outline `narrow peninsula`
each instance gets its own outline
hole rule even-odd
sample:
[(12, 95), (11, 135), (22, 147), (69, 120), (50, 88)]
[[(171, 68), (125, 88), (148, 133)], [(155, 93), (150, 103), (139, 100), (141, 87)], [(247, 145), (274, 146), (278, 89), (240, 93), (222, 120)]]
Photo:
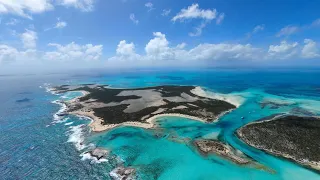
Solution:
[(83, 96), (67, 101), (62, 102), (67, 106), (66, 111), (59, 115), (72, 114), (89, 117), (93, 120), (90, 126), (93, 131), (103, 131), (122, 125), (137, 126), (145, 128), (151, 128), (155, 125), (153, 121), (158, 117), (163, 116), (177, 116), (189, 118), (205, 122), (213, 122), (222, 115), (236, 108), (234, 104), (223, 100), (213, 99), (202, 96), (201, 88), (193, 86), (176, 86), (172, 85), (151, 87), (131, 89), (117, 89), (106, 86), (90, 84), (73, 86), (71, 85), (64, 85), (54, 88), (52, 91), (56, 93), (63, 93), (75, 91), (83, 92)]
[(318, 171), (320, 171), (320, 119), (316, 117), (304, 117), (289, 115), (283, 115), (279, 116), (275, 116), (274, 118), (251, 123), (237, 130), (237, 136), (247, 144), (254, 147), (265, 151), (271, 154), (289, 159), (302, 165)]

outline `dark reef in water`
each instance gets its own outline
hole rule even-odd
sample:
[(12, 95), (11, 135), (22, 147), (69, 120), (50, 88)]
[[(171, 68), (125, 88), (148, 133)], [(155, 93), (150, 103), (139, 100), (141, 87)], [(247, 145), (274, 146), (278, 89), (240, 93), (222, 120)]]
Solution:
[(254, 147), (265, 151), (271, 154), (286, 158), (313, 169), (320, 170), (320, 119), (315, 117), (303, 117), (290, 115), (288, 116), (284, 116), (276, 117), (270, 120), (258, 121), (244, 126), (237, 130), (237, 136), (242, 140), (249, 145)]
[(69, 111), (93, 111), (94, 115), (95, 116), (103, 119), (103, 125), (112, 124), (119, 124), (125, 122), (145, 122), (146, 119), (158, 114), (180, 114), (192, 116), (200, 118), (208, 122), (212, 122), (221, 114), (236, 108), (235, 106), (225, 101), (206, 98), (192, 93), (194, 86), (160, 86), (143, 88), (129, 89), (114, 89), (103, 86), (87, 84), (89, 85), (73, 86), (65, 85), (58, 87), (56, 87), (54, 91), (61, 93), (72, 91), (86, 91), (88, 94), (71, 103), (67, 104)]
[(32, 100), (28, 98), (25, 98), (23, 99), (16, 100), (16, 103), (21, 103), (30, 102)]

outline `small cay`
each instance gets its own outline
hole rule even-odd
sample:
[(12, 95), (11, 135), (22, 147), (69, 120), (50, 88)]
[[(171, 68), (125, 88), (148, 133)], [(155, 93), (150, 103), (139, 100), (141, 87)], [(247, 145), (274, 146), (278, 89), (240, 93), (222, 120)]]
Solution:
[(67, 113), (72, 114), (90, 117), (93, 121), (90, 125), (93, 131), (103, 131), (122, 125), (137, 126), (145, 128), (151, 128), (154, 126), (153, 122), (157, 116), (178, 116), (185, 117), (205, 122), (213, 122), (222, 115), (231, 110), (236, 108), (236, 106), (228, 102), (201, 96), (201, 94), (197, 94), (197, 90), (202, 89), (194, 86), (162, 86), (132, 89), (114, 89), (98, 85), (84, 85), (74, 86), (64, 85), (54, 88), (53, 91), (57, 93), (64, 93), (72, 91), (79, 91), (83, 92), (83, 96), (69, 101), (65, 101), (67, 108)]
[(198, 139), (200, 140), (194, 140), (194, 144), (201, 153), (205, 155), (211, 154), (215, 154), (227, 159), (228, 159), (236, 163), (241, 165), (250, 163), (251, 161), (251, 159), (244, 154), (240, 152), (239, 151), (236, 155), (236, 150), (230, 146), (223, 143), (219, 141), (215, 140)]
[(316, 117), (305, 117), (295, 116), (289, 115), (291, 116), (277, 116), (269, 120), (265, 120), (252, 123), (244, 126), (237, 130), (237, 136), (243, 141), (249, 145), (267, 152), (274, 155), (289, 159), (302, 165), (318, 171), (320, 171), (320, 119)]

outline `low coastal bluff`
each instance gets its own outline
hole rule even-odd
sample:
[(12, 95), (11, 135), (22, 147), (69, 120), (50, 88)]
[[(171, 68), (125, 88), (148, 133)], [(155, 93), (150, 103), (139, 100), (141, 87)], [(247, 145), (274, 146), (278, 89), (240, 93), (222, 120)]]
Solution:
[(74, 86), (65, 85), (54, 88), (53, 92), (62, 93), (73, 91), (80, 91), (84, 93), (83, 96), (72, 100), (64, 102), (68, 108), (68, 113), (90, 117), (93, 121), (90, 126), (92, 127), (93, 131), (101, 131), (109, 129), (119, 125), (129, 125), (149, 128), (153, 126), (152, 121), (157, 117), (164, 115), (182, 116), (205, 122), (213, 122), (220, 116), (229, 111), (236, 108), (236, 106), (228, 102), (221, 100), (208, 98), (196, 94), (198, 92), (194, 90), (200, 87), (190, 86), (161, 86), (141, 88), (131, 89), (115, 89), (104, 86), (96, 85), (84, 85)]
[(237, 136), (243, 141), (249, 145), (254, 147), (265, 151), (271, 154), (289, 159), (294, 161), (304, 166), (320, 171), (320, 119), (316, 117), (303, 117), (297, 116), (288, 115), (284, 116), (277, 116), (272, 119), (255, 122), (244, 126), (237, 130)]

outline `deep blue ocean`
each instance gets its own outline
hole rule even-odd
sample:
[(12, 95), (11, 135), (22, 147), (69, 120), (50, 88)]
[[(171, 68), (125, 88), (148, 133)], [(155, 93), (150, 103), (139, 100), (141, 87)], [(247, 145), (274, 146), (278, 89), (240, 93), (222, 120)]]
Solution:
[[(286, 160), (272, 156), (247, 146), (234, 136), (234, 131), (245, 124), (276, 114), (285, 113), (316, 116), (320, 115), (320, 70), (226, 70), (198, 69), (200, 70), (144, 70), (113, 72), (99, 71), (41, 75), (5, 76), (0, 76), (0, 179), (110, 179), (109, 172), (117, 166), (134, 167), (137, 171), (137, 179), (256, 179), (299, 180), (320, 179), (320, 174)], [(217, 93), (242, 98), (242, 103), (239, 108), (224, 116), (216, 123), (206, 124), (188, 119), (170, 117), (158, 119), (159, 128), (152, 130), (147, 130), (135, 127), (119, 127), (107, 132), (97, 133), (92, 133), (87, 126), (89, 119), (70, 116), (59, 120), (53, 116), (62, 107), (52, 102), (58, 99), (69, 99), (81, 95), (77, 93), (71, 93), (59, 95), (54, 95), (46, 91), (45, 87), (66, 84), (90, 83), (104, 84), (117, 88), (143, 87), (161, 85), (194, 85), (203, 87), (208, 94)], [(192, 148), (186, 141), (200, 137), (214, 139), (218, 138), (247, 154), (263, 166), (240, 166), (217, 156), (203, 157)], [(84, 156), (84, 152), (92, 146), (105, 148), (111, 151), (110, 156), (106, 162), (97, 162)], [(260, 106), (264, 102), (279, 104), (277, 108), (270, 106)]]

